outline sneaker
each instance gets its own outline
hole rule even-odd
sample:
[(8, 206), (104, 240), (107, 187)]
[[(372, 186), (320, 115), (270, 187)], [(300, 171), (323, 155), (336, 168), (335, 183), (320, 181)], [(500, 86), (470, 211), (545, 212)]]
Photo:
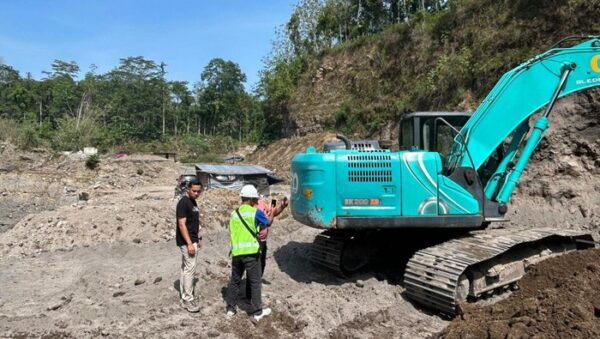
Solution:
[(236, 313), (236, 311), (231, 309), (228, 309), (226, 313), (226, 316), (229, 318), (233, 317)]
[(189, 312), (194, 313), (195, 313), (200, 311), (200, 307), (195, 300), (188, 301), (182, 300), (181, 301), (182, 306)]
[(271, 314), (271, 309), (269, 308), (263, 308), (260, 314), (255, 314), (253, 317), (253, 319), (257, 322), (261, 320), (262, 318)]
[(270, 285), (272, 283), (268, 280), (263, 278), (262, 280), (262, 284), (266, 285)]

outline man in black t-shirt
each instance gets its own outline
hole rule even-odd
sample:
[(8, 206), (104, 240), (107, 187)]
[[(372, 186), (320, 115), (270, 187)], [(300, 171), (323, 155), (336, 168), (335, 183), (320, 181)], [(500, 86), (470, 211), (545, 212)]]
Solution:
[(187, 189), (186, 194), (179, 200), (176, 210), (176, 242), (182, 254), (182, 260), (180, 282), (180, 301), (182, 306), (190, 312), (199, 312), (199, 307), (194, 297), (194, 290), (193, 281), (196, 269), (198, 248), (202, 246), (202, 238), (199, 234), (199, 211), (196, 200), (202, 190), (202, 185), (197, 179), (190, 181), (187, 185)]

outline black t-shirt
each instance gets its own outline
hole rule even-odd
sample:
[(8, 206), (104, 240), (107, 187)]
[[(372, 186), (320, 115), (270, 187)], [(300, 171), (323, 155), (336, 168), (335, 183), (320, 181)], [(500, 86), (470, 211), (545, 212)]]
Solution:
[(183, 237), (177, 224), (177, 220), (181, 218), (186, 218), (186, 226), (192, 243), (198, 243), (199, 223), (199, 210), (196, 201), (191, 199), (187, 196), (183, 196), (180, 200), (177, 205), (176, 212), (176, 240), (177, 246), (182, 246), (187, 245)]

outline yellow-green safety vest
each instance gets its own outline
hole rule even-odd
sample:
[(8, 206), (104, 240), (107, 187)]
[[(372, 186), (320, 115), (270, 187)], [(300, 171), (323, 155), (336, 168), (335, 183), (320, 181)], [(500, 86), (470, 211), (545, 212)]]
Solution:
[[(229, 226), (230, 236), (231, 254), (233, 257), (243, 255), (247, 255), (259, 253), (259, 244), (257, 240), (244, 225), (235, 210), (231, 214)], [(255, 224), (255, 217), (257, 209), (248, 205), (244, 204), (239, 207), (239, 213), (249, 227), (257, 233), (259, 232)]]

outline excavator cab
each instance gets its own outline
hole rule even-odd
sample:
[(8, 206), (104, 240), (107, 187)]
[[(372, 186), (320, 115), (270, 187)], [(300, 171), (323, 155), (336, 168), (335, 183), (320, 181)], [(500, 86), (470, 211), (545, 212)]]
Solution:
[[(435, 152), (439, 153), (443, 164), (444, 172), (449, 173), (453, 171), (447, 167), (447, 156), (453, 145), (456, 136), (471, 116), (473, 113), (465, 112), (415, 112), (406, 115), (402, 118), (400, 127), (399, 140), (400, 150), (418, 150)], [(486, 183), (493, 174), (495, 169), (498, 165), (499, 159), (504, 158), (504, 147), (502, 143), (480, 169), (478, 173), (483, 183)]]
[(400, 128), (399, 142), (400, 150), (421, 150), (425, 151), (438, 152), (441, 156), (444, 168), (446, 167), (446, 155), (452, 147), (455, 137), (471, 116), (471, 113), (465, 112), (414, 112), (406, 115), (402, 118)]
[(400, 150), (418, 150), (438, 152), (444, 156), (452, 146), (453, 139), (470, 117), (472, 113), (464, 112), (416, 112), (405, 115), (401, 120), (399, 140)]

